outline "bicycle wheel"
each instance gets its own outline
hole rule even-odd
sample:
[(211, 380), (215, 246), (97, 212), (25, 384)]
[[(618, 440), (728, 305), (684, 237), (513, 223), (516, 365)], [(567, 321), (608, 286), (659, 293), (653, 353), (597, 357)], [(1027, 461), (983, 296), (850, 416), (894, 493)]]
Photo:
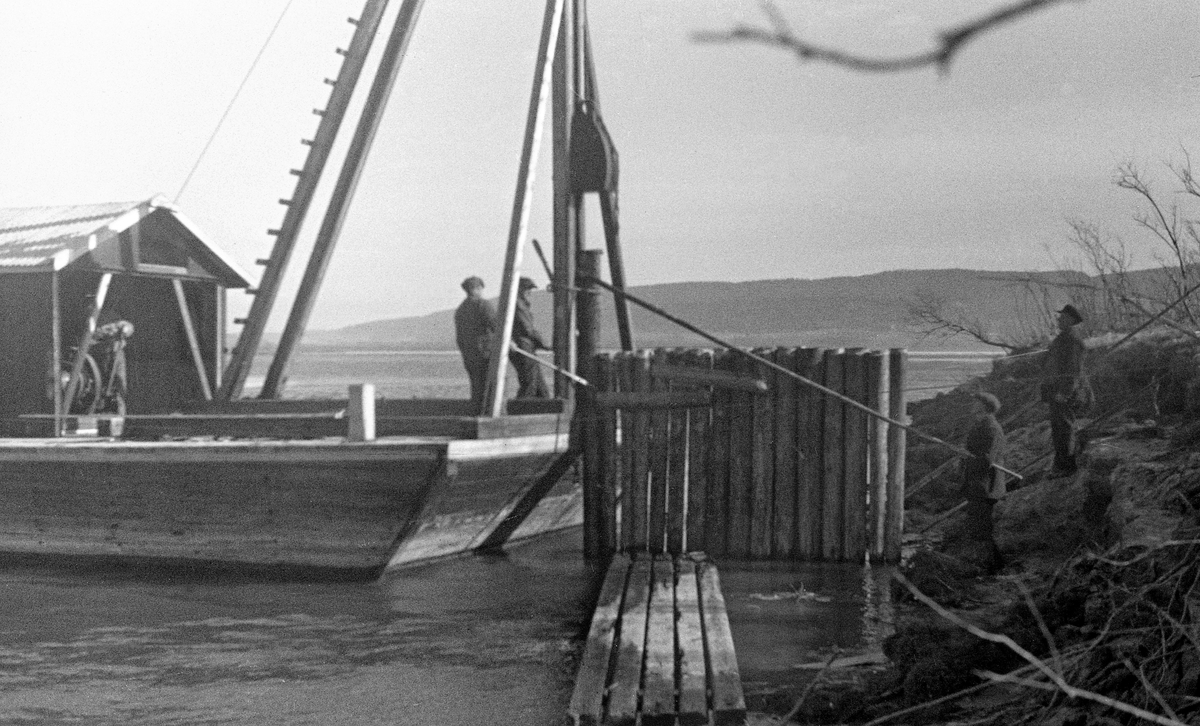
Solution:
[[(85, 414), (94, 412), (99, 400), (101, 385), (101, 374), (98, 364), (91, 355), (84, 355), (84, 363), (82, 367), (74, 398), (69, 404), (68, 411), (73, 414)], [(64, 370), (62, 387), (65, 395), (70, 379), (70, 368)]]

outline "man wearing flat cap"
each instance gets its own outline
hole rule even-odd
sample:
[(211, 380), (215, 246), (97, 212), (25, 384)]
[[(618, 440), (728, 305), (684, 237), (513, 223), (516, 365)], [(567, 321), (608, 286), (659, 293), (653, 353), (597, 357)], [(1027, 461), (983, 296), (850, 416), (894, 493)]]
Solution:
[[(529, 277), (521, 277), (518, 284), (518, 291), (512, 333), (512, 345), (534, 355), (538, 350), (550, 348), (534, 324), (531, 306), (528, 296), (529, 291), (538, 287)], [(550, 398), (550, 393), (539, 366), (536, 362), (519, 353), (510, 352), (509, 359), (516, 370), (519, 383), (517, 398)]]
[(482, 405), (486, 384), (491, 347), (496, 325), (496, 315), (492, 304), (482, 297), (484, 282), (478, 276), (470, 276), (460, 284), (467, 296), (455, 311), (456, 342), (469, 377), (471, 401), (477, 406)]
[(1069, 476), (1077, 470), (1076, 454), (1077, 450), (1075, 419), (1086, 401), (1087, 393), (1083, 372), (1084, 345), (1074, 329), (1084, 318), (1073, 305), (1068, 304), (1058, 311), (1056, 320), (1059, 332), (1049, 347), (1044, 365), (1040, 390), (1041, 399), (1048, 404), (1054, 460), (1050, 476)]

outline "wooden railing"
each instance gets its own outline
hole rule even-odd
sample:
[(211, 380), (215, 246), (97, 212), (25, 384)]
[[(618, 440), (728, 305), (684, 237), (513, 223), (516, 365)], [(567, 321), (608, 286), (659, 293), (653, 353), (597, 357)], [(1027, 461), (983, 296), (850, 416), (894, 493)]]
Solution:
[[(854, 561), (898, 561), (903, 518), (904, 430), (732, 350), (661, 349), (595, 356), (590, 363), (591, 397), (585, 427), (585, 548), (588, 555), (606, 557), (616, 551), (678, 553), (701, 550), (716, 558)], [(886, 417), (903, 422), (905, 350), (873, 351), (858, 349), (779, 348), (754, 350), (753, 354), (856, 401)]]

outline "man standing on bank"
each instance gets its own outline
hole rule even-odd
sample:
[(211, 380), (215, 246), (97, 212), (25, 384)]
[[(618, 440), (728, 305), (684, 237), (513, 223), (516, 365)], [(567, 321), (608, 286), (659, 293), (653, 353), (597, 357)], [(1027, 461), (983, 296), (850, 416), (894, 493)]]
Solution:
[(1083, 317), (1075, 307), (1068, 304), (1057, 313), (1057, 325), (1060, 332), (1051, 343), (1047, 353), (1040, 390), (1041, 400), (1048, 404), (1054, 460), (1050, 476), (1068, 476), (1076, 472), (1077, 466), (1076, 456), (1077, 450), (1075, 419), (1086, 401), (1087, 393), (1083, 375), (1083, 359), (1085, 347), (1073, 328), (1083, 322)]
[[(528, 296), (529, 291), (538, 287), (529, 277), (520, 277), (512, 333), (512, 344), (521, 350), (534, 355), (539, 349), (550, 349), (543, 337), (534, 324), (531, 306)], [(509, 359), (517, 371), (519, 383), (518, 398), (550, 398), (550, 393), (539, 366), (535, 361), (517, 352), (510, 352)]]
[(484, 282), (478, 276), (470, 276), (460, 283), (467, 296), (455, 311), (456, 342), (469, 377), (471, 401), (477, 406), (482, 406), (488, 372), (488, 364), (494, 332), (496, 327), (496, 315), (492, 304), (482, 297)]
[(970, 531), (977, 537), (988, 544), (990, 551), (988, 558), (995, 564), (999, 562), (997, 549), (994, 541), (992, 516), (995, 503), (1006, 494), (1005, 473), (996, 467), (1003, 465), (1006, 440), (1005, 433), (995, 417), (1001, 406), (998, 398), (988, 392), (975, 393), (977, 418), (965, 438), (964, 447), (972, 455), (963, 461), (963, 495), (967, 502), (966, 513)]

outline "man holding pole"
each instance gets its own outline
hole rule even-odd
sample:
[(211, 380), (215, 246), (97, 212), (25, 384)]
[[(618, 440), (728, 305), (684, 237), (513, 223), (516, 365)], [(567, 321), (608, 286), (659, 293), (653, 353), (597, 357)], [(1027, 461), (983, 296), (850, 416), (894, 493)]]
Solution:
[[(534, 356), (538, 350), (550, 348), (534, 324), (531, 306), (528, 296), (529, 291), (538, 287), (529, 277), (521, 277), (518, 284), (518, 291), (512, 333), (512, 343), (514, 347)], [(529, 357), (518, 352), (510, 352), (509, 359), (516, 370), (519, 383), (518, 398), (550, 398), (550, 393), (538, 364)]]

